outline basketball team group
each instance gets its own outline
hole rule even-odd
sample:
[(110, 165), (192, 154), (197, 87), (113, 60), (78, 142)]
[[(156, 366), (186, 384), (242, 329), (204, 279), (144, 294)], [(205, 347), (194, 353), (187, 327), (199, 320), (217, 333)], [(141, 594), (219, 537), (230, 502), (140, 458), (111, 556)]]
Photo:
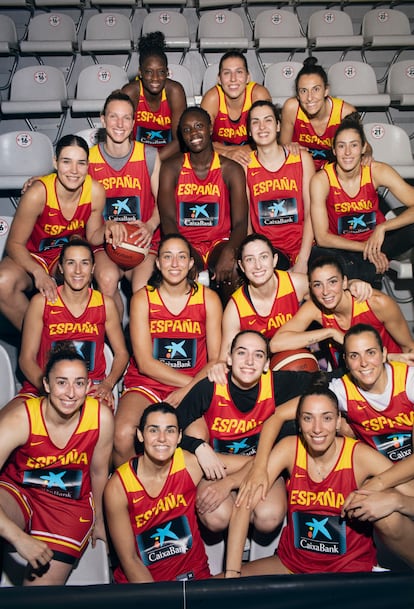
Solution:
[[(391, 260), (414, 247), (414, 189), (390, 166), (373, 158), (356, 108), (330, 95), (326, 72), (311, 56), (296, 77), (296, 94), (278, 109), (264, 86), (251, 82), (245, 56), (234, 50), (222, 56), (216, 85), (205, 93), (200, 106), (188, 107), (181, 83), (169, 79), (163, 34), (155, 31), (139, 42), (139, 71), (136, 79), (108, 96), (102, 110), (99, 142), (91, 147), (78, 135), (65, 135), (57, 142), (54, 174), (33, 177), (24, 185), (0, 266), (0, 313), (21, 333), (19, 367), (24, 380), (16, 397), (0, 411), (0, 534), (27, 562), (24, 585), (63, 585), (87, 547), (102, 538), (113, 551), (113, 581), (119, 584), (211, 578), (202, 532), (224, 533), (226, 549), (221, 578), (271, 574), (374, 571), (380, 566), (376, 548), (379, 543), (414, 570), (414, 456), (411, 449), (414, 418), (414, 339), (397, 303), (379, 288)], [(242, 559), (251, 528), (261, 534), (282, 530), (275, 555), (249, 561)], [(401, 205), (387, 214), (379, 188), (391, 192)]]

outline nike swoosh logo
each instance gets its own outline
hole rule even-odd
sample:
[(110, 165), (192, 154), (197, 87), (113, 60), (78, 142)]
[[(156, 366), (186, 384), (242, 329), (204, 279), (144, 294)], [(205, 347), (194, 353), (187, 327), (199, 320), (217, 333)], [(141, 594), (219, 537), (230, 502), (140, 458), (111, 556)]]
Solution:
[(50, 313), (52, 315), (59, 314), (63, 311), (59, 310), (51, 310)]
[(254, 318), (253, 320), (249, 320), (248, 324), (251, 326), (251, 325), (255, 324), (256, 320)]
[(295, 477), (296, 478), (304, 478), (305, 476), (306, 475), (298, 474), (296, 472)]
[(90, 519), (85, 519), (82, 517), (80, 517), (79, 520), (79, 522), (84, 523), (90, 522)]
[(366, 405), (362, 405), (361, 407), (361, 405), (357, 405), (357, 410), (362, 410), (366, 408)]
[(94, 170), (96, 172), (102, 171), (104, 168), (105, 167), (95, 167)]
[(150, 313), (157, 313), (161, 311), (161, 309), (150, 309)]
[(228, 406), (228, 405), (229, 404), (225, 403), (219, 401), (218, 404), (218, 405), (223, 407)]
[(43, 441), (40, 441), (36, 442), (30, 442), (30, 446), (37, 446), (43, 444)]
[(253, 177), (259, 173), (259, 171), (254, 171), (251, 173), (252, 177)]
[(141, 501), (141, 499), (142, 501), (144, 497), (142, 496), (143, 497), (133, 498), (133, 504), (135, 504)]

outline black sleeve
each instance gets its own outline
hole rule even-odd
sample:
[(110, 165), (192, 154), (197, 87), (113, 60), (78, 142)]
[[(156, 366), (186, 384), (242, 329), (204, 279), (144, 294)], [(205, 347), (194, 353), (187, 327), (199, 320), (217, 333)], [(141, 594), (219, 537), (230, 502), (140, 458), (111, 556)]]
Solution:
[(196, 450), (200, 445), (204, 443), (204, 440), (190, 436), (188, 436), (184, 434), (180, 443), (180, 447), (185, 450), (194, 454)]
[(177, 408), (177, 414), (180, 428), (183, 430), (194, 421), (202, 417), (204, 413), (208, 410), (212, 400), (214, 384), (206, 378), (198, 382), (183, 399)]

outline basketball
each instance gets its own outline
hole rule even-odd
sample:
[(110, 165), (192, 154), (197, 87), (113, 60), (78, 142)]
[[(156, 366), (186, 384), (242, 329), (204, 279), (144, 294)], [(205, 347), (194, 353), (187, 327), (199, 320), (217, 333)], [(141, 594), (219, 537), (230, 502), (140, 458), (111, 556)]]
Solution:
[(280, 370), (289, 371), (297, 371), (314, 372), (319, 370), (318, 362), (315, 356), (311, 352), (306, 349), (299, 349), (295, 350), (287, 350), (276, 353), (271, 358), (270, 365), (270, 369), (276, 371)]
[(137, 230), (137, 226), (126, 223), (124, 224), (128, 232), (127, 240), (123, 242), (115, 248), (110, 243), (106, 242), (104, 247), (109, 258), (123, 270), (128, 270), (137, 266), (144, 261), (148, 253), (149, 249), (148, 247), (145, 248), (135, 245), (132, 241), (136, 239), (131, 240), (130, 236)]

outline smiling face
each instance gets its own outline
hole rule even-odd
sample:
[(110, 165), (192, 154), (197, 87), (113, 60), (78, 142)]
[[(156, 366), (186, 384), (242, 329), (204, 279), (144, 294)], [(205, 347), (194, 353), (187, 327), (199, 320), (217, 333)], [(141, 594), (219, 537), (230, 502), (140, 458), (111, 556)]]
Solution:
[(74, 191), (80, 188), (84, 183), (88, 170), (88, 159), (85, 150), (78, 146), (74, 145), (64, 147), (60, 152), (59, 157), (55, 159), (54, 164), (57, 173), (57, 177), (59, 181), (66, 190)]
[(298, 422), (303, 439), (309, 451), (314, 455), (319, 455), (324, 453), (331, 447), (335, 440), (336, 434), (340, 424), (340, 415), (336, 406), (328, 396), (324, 395), (309, 395), (302, 401), (300, 413), (298, 415)]
[(347, 336), (344, 346), (344, 352), (345, 361), (350, 373), (355, 380), (358, 386), (364, 390), (376, 393), (382, 393), (385, 389), (387, 382), (387, 374), (384, 364), (386, 361), (386, 348), (381, 349), (374, 334), (368, 331), (358, 334)]
[(218, 81), (227, 97), (233, 100), (235, 100), (244, 95), (246, 86), (250, 79), (249, 73), (246, 69), (243, 59), (238, 57), (229, 57), (223, 61), (219, 75)]
[(166, 240), (162, 245), (156, 260), (156, 264), (161, 273), (164, 281), (172, 285), (176, 285), (187, 281), (187, 277), (190, 270), (194, 266), (194, 261), (190, 254), (187, 243), (179, 238), (172, 238)]
[(180, 122), (180, 129), (182, 138), (184, 143), (191, 152), (200, 152), (212, 146), (211, 142), (212, 126), (209, 122), (208, 117), (201, 112), (197, 111), (189, 111), (185, 113)]
[(129, 140), (133, 127), (134, 122), (133, 107), (129, 102), (120, 100), (111, 100), (107, 106), (104, 115), (101, 115), (101, 122), (106, 131), (106, 137), (113, 141), (115, 143), (119, 144)]
[(307, 75), (302, 75), (299, 79), (297, 89), (297, 97), (301, 108), (309, 118), (316, 118), (319, 114), (323, 114), (329, 90), (325, 85), (321, 76), (317, 74), (311, 74)]
[(231, 378), (235, 385), (243, 389), (247, 389), (257, 384), (262, 374), (268, 371), (269, 367), (269, 360), (267, 354), (267, 347), (264, 339), (256, 333), (251, 333), (247, 332), (242, 334), (237, 338), (230, 355), (228, 356), (227, 363), (231, 370)]
[(341, 274), (337, 268), (333, 265), (328, 264), (324, 266), (315, 268), (312, 272), (310, 278), (310, 288), (313, 298), (325, 309), (330, 310), (334, 310), (342, 300), (347, 284), (347, 279), (341, 276)]
[(92, 280), (94, 269), (91, 253), (87, 247), (74, 245), (66, 248), (63, 260), (59, 267), (64, 279), (64, 283), (74, 291), (80, 291), (89, 286)]
[(267, 144), (271, 144), (276, 141), (277, 135), (280, 130), (280, 123), (277, 122), (275, 115), (271, 107), (267, 105), (259, 106), (252, 109), (250, 113), (250, 135), (257, 146), (263, 146)]
[(56, 363), (50, 371), (48, 380), (44, 379), (44, 385), (45, 389), (48, 394), (47, 407), (57, 414), (61, 418), (66, 420), (70, 419), (78, 413), (84, 402), (90, 385), (85, 362), (78, 360), (61, 360)]
[(181, 434), (179, 431), (177, 417), (174, 413), (153, 412), (148, 415), (143, 431), (137, 430), (138, 440), (144, 444), (144, 453), (153, 461), (160, 464), (167, 462), (171, 459), (181, 439)]
[(239, 266), (252, 286), (258, 287), (263, 285), (274, 278), (274, 270), (276, 266), (278, 257), (271, 250), (267, 243), (259, 239), (248, 243), (243, 248), (239, 262)]
[(360, 166), (363, 153), (364, 153), (367, 146), (362, 144), (360, 135), (355, 129), (343, 129), (336, 138), (333, 151), (335, 155), (337, 164), (344, 172), (349, 172)]
[(146, 58), (141, 66), (139, 70), (139, 74), (144, 90), (154, 97), (160, 95), (165, 86), (168, 75), (168, 67), (160, 56), (154, 55)]

